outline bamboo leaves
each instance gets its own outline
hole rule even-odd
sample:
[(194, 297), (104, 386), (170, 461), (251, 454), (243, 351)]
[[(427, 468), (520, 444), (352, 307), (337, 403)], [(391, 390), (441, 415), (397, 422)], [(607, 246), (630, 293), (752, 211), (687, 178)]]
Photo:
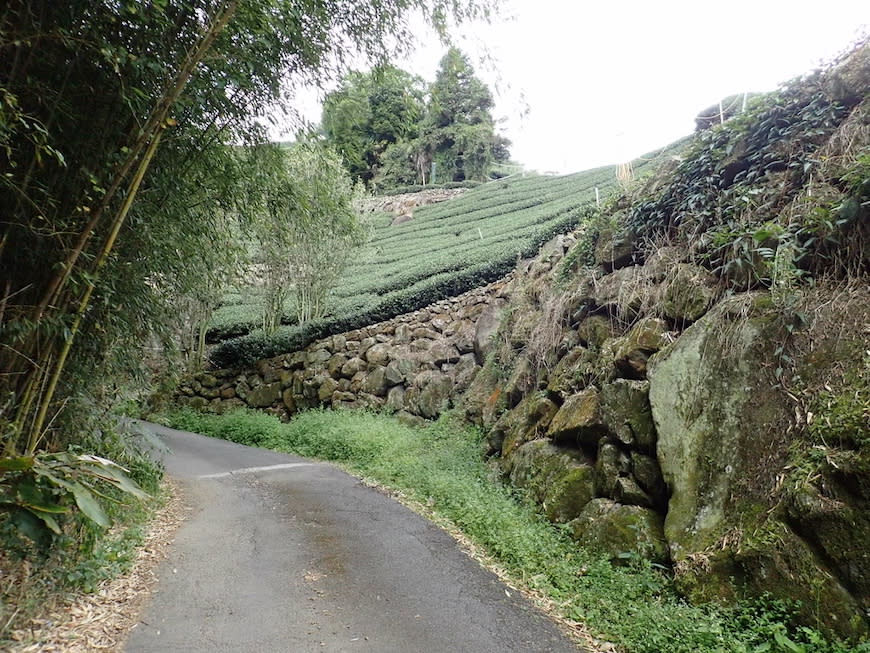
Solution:
[(141, 499), (149, 497), (129, 476), (129, 471), (107, 459), (87, 454), (57, 453), (4, 458), (0, 459), (0, 512), (7, 512), (24, 534), (37, 543), (46, 541), (46, 530), (57, 535), (62, 532), (59, 516), (68, 514), (73, 503), (83, 515), (101, 527), (107, 527), (112, 523), (97, 497), (114, 500), (98, 488), (99, 484), (110, 486), (123, 493)]

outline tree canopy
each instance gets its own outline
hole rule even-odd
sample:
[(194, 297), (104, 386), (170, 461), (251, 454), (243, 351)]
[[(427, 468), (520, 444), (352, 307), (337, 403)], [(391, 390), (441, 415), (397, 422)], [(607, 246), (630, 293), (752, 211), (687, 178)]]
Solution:
[(509, 141), (498, 134), (491, 112), (494, 104), (491, 92), (476, 75), (468, 57), (452, 46), (441, 61), (435, 81), (427, 87), (420, 79), (391, 65), (380, 66), (367, 73), (354, 72), (347, 75), (338, 89), (327, 95), (324, 105), (321, 126), (326, 139), (343, 157), (345, 165), (354, 178), (380, 188), (431, 182), (433, 170), (437, 181), (485, 180), (494, 162), (507, 161)]
[(424, 86), (422, 80), (390, 64), (378, 65), (369, 73), (351, 72), (345, 76), (339, 89), (327, 95), (324, 102), (321, 127), (328, 141), (342, 156), (348, 170), (355, 179), (368, 183), (372, 180), (379, 166), (382, 153), (390, 144), (417, 138), (424, 109)]

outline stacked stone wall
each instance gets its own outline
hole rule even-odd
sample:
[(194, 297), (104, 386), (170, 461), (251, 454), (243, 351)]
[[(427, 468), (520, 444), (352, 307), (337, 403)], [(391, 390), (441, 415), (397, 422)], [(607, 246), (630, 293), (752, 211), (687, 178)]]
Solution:
[(470, 386), (483, 362), (488, 339), (499, 322), (492, 317), (507, 302), (503, 292), (511, 278), (502, 280), (387, 321), (317, 341), (302, 350), (259, 361), (255, 366), (241, 370), (223, 369), (199, 373), (182, 383), (178, 390), (178, 403), (221, 413), (238, 406), (262, 409), (285, 419), (297, 411), (318, 406), (337, 408), (386, 408), (408, 421), (437, 418)]

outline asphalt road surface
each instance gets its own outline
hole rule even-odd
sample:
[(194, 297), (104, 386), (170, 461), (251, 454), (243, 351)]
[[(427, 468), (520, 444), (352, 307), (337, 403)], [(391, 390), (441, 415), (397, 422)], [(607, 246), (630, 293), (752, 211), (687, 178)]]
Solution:
[(331, 465), (146, 424), (168, 448), (163, 454), (168, 474), (181, 481), (193, 513), (179, 530), (168, 557), (158, 570), (159, 584), (126, 645), (127, 652), (234, 652), (487, 653), (578, 652), (578, 648), (532, 606), (462, 552), (451, 537), (417, 514)]

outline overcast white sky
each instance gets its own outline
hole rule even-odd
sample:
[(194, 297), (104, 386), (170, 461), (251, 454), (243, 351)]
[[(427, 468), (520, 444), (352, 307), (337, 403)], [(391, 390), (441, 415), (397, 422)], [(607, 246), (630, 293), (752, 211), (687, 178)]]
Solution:
[[(501, 131), (513, 141), (512, 158), (531, 169), (566, 173), (623, 161), (667, 144), (693, 131), (695, 114), (727, 95), (747, 91), (766, 91), (829, 60), (869, 30), (870, 2), (863, 0), (786, 1), (776, 0), (736, 0), (713, 2), (678, 0), (633, 0), (593, 2), (578, 0), (501, 0), (505, 20), (462, 28), (457, 44), (471, 56), (480, 77), (489, 84), (496, 97), (495, 117), (502, 120)], [(398, 65), (432, 82), (444, 49), (433, 35), (422, 33), (417, 53)], [(487, 51), (495, 59), (494, 68), (479, 63)], [(318, 108), (310, 106), (305, 112), (310, 120), (319, 121)]]

